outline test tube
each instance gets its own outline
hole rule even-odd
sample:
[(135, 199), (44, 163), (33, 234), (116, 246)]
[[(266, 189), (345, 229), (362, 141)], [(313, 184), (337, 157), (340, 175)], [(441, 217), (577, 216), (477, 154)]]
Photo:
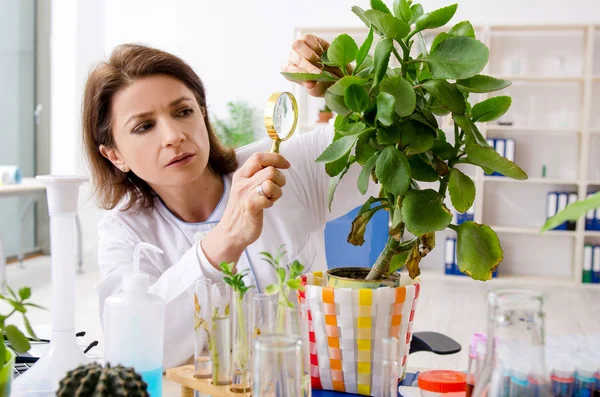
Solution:
[(585, 360), (582, 360), (577, 364), (576, 369), (575, 382), (574, 397), (592, 397), (594, 390), (596, 381), (595, 374), (595, 369), (593, 364)]
[(573, 396), (575, 380), (575, 366), (570, 362), (566, 360), (560, 360), (555, 363), (551, 375), (551, 379), (552, 393), (554, 397), (571, 397)]

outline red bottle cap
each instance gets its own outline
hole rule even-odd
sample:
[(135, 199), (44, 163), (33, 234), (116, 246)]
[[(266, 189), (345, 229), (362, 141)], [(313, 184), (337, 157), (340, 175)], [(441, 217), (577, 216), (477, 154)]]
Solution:
[(441, 393), (456, 392), (466, 391), (466, 374), (462, 372), (447, 370), (433, 370), (419, 373), (418, 384), (419, 388), (426, 391)]

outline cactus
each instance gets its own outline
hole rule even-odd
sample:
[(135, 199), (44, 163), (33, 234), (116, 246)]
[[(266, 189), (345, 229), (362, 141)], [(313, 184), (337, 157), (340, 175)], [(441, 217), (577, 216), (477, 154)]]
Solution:
[(112, 367), (108, 363), (105, 368), (96, 363), (80, 366), (73, 370), (68, 372), (64, 378), (60, 381), (59, 389), (57, 393), (57, 397), (102, 396), (118, 396), (141, 397), (148, 397), (147, 385), (142, 379), (140, 375), (131, 368), (124, 367), (120, 365)]

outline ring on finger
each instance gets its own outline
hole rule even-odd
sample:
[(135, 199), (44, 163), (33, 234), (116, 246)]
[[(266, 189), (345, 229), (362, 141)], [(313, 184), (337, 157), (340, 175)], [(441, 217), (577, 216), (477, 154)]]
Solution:
[(262, 183), (258, 185), (257, 184), (256, 190), (258, 195), (260, 196), (267, 197), (262, 187)]

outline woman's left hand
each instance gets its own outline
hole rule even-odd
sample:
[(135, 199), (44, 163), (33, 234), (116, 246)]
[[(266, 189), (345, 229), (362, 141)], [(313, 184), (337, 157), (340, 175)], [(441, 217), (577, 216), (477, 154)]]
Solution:
[[(308, 73), (319, 74), (324, 69), (340, 77), (343, 76), (340, 69), (325, 66), (321, 62), (321, 55), (330, 47), (328, 42), (314, 35), (306, 34), (301, 39), (293, 41), (292, 50), (286, 63), (282, 68), (282, 72), (299, 73)], [(327, 88), (332, 84), (330, 83), (311, 81), (300, 83), (305, 87), (311, 96), (319, 97), (323, 97)]]

